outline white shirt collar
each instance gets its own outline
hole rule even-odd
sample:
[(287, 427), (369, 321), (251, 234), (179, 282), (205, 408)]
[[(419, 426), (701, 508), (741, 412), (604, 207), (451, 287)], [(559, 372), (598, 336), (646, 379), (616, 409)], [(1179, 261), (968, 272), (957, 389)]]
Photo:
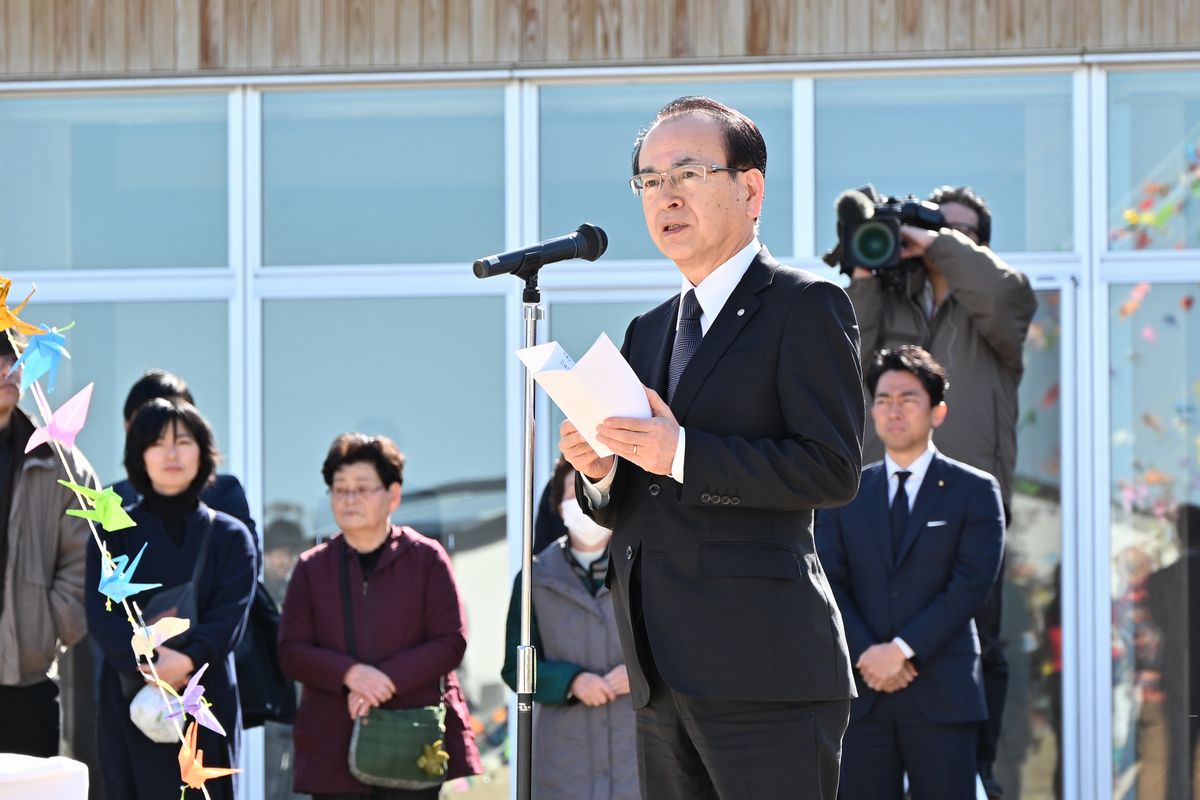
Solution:
[[(681, 297), (694, 288), (697, 300), (702, 308), (701, 321), (702, 334), (706, 334), (711, 325), (761, 249), (761, 244), (755, 236), (749, 244), (703, 279), (699, 286), (693, 286), (687, 278), (683, 278), (680, 293)], [(677, 328), (682, 309), (682, 302), (677, 317)]]
[(889, 495), (893, 496), (891, 491), (895, 482), (895, 474), (900, 471), (906, 471), (910, 473), (910, 477), (906, 480), (905, 489), (910, 498), (914, 497), (919, 490), (937, 449), (931, 442), (924, 453), (920, 456), (908, 467), (900, 467), (890, 456), (885, 453), (885, 463), (889, 484)]

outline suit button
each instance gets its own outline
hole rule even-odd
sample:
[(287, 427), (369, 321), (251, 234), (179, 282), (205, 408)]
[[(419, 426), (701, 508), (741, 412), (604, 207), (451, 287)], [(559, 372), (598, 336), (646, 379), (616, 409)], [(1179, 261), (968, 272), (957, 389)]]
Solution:
[(731, 498), (728, 496), (723, 496), (719, 499), (722, 505), (729, 505), (731, 502)]
[(653, 497), (657, 497), (661, 491), (661, 486), (657, 483), (650, 483), (648, 489), (648, 493)]
[(901, 596), (901, 592), (897, 590), (893, 590), (890, 594), (891, 599), (897, 599)]
[(626, 560), (632, 560), (633, 551), (631, 546), (627, 546), (625, 549), (625, 556)]
[(708, 503), (710, 499), (710, 495), (707, 493), (702, 493), (700, 496), (700, 501), (703, 503)]

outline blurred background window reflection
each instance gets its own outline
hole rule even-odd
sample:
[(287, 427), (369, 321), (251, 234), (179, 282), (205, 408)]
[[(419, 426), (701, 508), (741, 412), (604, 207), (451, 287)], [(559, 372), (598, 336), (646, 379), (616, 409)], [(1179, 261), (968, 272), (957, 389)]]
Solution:
[(383, 264), (464, 261), (504, 249), (504, 137), (502, 88), (442, 88), (269, 92), (262, 97), (263, 157), (263, 264), (269, 266)]
[[(407, 456), (402, 504), (392, 520), (440, 540), (451, 556), (468, 619), (468, 648), (458, 675), (480, 729), (494, 727), (493, 714), (503, 717), (507, 693), (500, 679), (504, 642), (504, 616), (510, 588), (506, 536), (505, 374), (504, 297), (426, 297), (317, 300), (267, 300), (263, 306), (264, 531), (268, 581), (282, 587), (298, 553), (337, 532), (320, 469), (331, 440), (341, 432), (356, 431), (390, 436)], [(267, 797), (290, 797), (290, 737), (283, 726), (271, 726), (267, 735)], [(481, 737), (480, 749), (490, 767), (502, 756)]]
[(1200, 720), (1200, 534), (1195, 508), (1200, 499), (1200, 323), (1192, 309), (1200, 293), (1200, 284), (1113, 284), (1109, 294), (1111, 363), (1111, 530), (1113, 613), (1113, 798), (1190, 798), (1200, 791), (1200, 765), (1196, 751)]
[(0, 271), (177, 267), (222, 267), (228, 264), (228, 100), (225, 94), (176, 93), (114, 96), (4, 98), (0, 103), (0, 191)]
[(780, 257), (792, 252), (792, 87), (789, 81), (768, 82), (628, 83), (616, 85), (568, 86), (548, 85), (540, 88), (540, 236), (556, 236), (576, 228), (584, 219), (603, 227), (610, 239), (605, 259), (662, 259), (649, 237), (640, 200), (632, 194), (627, 182), (632, 173), (631, 158), (635, 134), (650, 123), (659, 108), (682, 95), (707, 95), (739, 109), (756, 122), (768, 144), (768, 186), (761, 219), (761, 239)]
[(915, 194), (923, 198), (941, 184), (969, 185), (988, 201), (995, 221), (991, 246), (998, 251), (1071, 251), (1073, 179), (1071, 152), (1071, 76), (1065, 73), (928, 77), (825, 79), (816, 80), (816, 239), (819, 254), (829, 249), (836, 240), (834, 200), (841, 191), (871, 183), (883, 195)]
[(1109, 247), (1115, 250), (1200, 248), (1200, 219), (1195, 200), (1200, 181), (1197, 164), (1200, 159), (1200, 71), (1119, 71), (1108, 76)]

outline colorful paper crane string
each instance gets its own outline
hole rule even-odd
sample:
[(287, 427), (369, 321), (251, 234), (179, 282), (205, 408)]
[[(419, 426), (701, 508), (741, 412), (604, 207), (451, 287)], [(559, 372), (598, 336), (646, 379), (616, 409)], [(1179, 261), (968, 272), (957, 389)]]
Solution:
[(21, 392), (26, 391), (30, 385), (43, 376), (47, 376), (47, 391), (54, 392), (59, 363), (63, 357), (71, 358), (65, 347), (65, 337), (62, 333), (73, 327), (73, 323), (61, 329), (51, 329), (43, 326), (43, 332), (31, 336), (23, 352), (10, 370), (8, 374), (19, 368), (23, 370), (21, 376)]
[(135, 522), (123, 508), (121, 497), (110, 487), (98, 490), (60, 479), (58, 482), (85, 498), (91, 509), (69, 509), (65, 512), (69, 515), (91, 520), (100, 524), (107, 531), (112, 532), (136, 526)]

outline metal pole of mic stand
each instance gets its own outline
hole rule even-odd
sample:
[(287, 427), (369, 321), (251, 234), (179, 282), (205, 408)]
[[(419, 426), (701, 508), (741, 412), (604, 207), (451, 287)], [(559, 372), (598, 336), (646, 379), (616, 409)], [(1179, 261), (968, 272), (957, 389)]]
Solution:
[[(517, 800), (531, 800), (532, 748), (532, 715), (536, 676), (536, 653), (531, 641), (531, 569), (533, 530), (535, 399), (533, 372), (525, 365), (523, 393), (524, 408), (523, 497), (523, 525), (522, 532), (520, 637), (517, 654)], [(532, 254), (517, 274), (526, 281), (522, 296), (524, 330), (523, 348), (537, 345), (537, 324), (544, 316), (537, 280), (541, 257)]]

